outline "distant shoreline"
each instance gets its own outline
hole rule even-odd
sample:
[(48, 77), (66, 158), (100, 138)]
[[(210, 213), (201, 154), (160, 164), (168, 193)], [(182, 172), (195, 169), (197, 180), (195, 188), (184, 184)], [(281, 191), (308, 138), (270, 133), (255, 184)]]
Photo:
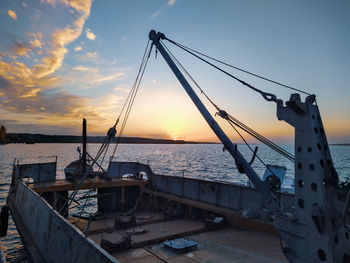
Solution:
[[(82, 143), (82, 136), (68, 135), (49, 135), (41, 134), (19, 133), (8, 133), (6, 137), (6, 144), (19, 143), (27, 144), (44, 143)], [(181, 140), (163, 139), (159, 139), (139, 137), (121, 137), (119, 143), (126, 144), (222, 144), (219, 142), (201, 142)], [(87, 136), (87, 143), (103, 143), (105, 136)], [(350, 146), (350, 143), (331, 143), (330, 146)], [(111, 144), (116, 143), (117, 138), (112, 138)], [(235, 143), (238, 144), (244, 144), (242, 143)]]
[[(66, 135), (48, 135), (40, 134), (18, 133), (8, 133), (6, 143), (23, 143), (27, 144), (44, 143), (82, 143), (82, 136)], [(121, 137), (119, 143), (128, 144), (134, 143), (139, 144), (218, 144), (215, 142), (200, 142), (180, 140), (162, 139), (158, 139), (138, 137)], [(101, 143), (105, 140), (105, 136), (87, 136), (87, 143)], [(113, 138), (111, 142), (116, 144), (117, 138)]]

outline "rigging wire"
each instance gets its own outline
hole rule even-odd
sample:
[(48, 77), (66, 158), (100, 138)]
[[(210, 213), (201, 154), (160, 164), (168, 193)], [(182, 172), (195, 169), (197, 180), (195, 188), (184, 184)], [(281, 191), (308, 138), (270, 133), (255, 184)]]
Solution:
[[(127, 235), (120, 231), (112, 227), (102, 220), (98, 222), (105, 226), (111, 231), (115, 231), (123, 237), (125, 238), (129, 238), (131, 243), (143, 249), (149, 253), (156, 258), (157, 258), (163, 262), (168, 263), (168, 261), (161, 256), (151, 250), (139, 243), (133, 240)], [(91, 213), (85, 210), (85, 207), (83, 207), (82, 212), (89, 214), (89, 219), (91, 214)], [(87, 227), (86, 232), (87, 234), (89, 230), (89, 229)], [(80, 214), (78, 218), (82, 217), (81, 216), (81, 214)], [(89, 224), (86, 226), (89, 227)], [(79, 221), (78, 222), (79, 224)]]
[[(225, 119), (230, 123), (234, 124), (252, 136), (278, 153), (290, 160), (293, 161), (295, 160), (294, 156), (290, 153), (284, 149), (263, 136), (246, 125), (241, 122), (237, 119), (223, 111), (215, 104), (203, 90), (190, 74), (179, 61), (164, 43), (165, 42), (161, 41), (162, 44), (179, 68), (181, 68), (183, 71), (191, 80), (197, 87), (200, 91), (208, 100), (218, 111), (220, 116)], [(225, 114), (225, 117), (221, 116)]]
[[(126, 111), (124, 117), (115, 146), (112, 154), (110, 158), (111, 161), (114, 157), (116, 151), (122, 136), (124, 130), (133, 105), (143, 76), (150, 56), (152, 49), (153, 45), (149, 46), (150, 40), (148, 40), (144, 54), (138, 73), (134, 83), (131, 91), (122, 109), (122, 112), (127, 104), (127, 106)], [(121, 116), (121, 113), (118, 119), (118, 121)]]
[[(254, 152), (254, 151), (242, 135), (230, 121), (229, 123), (232, 128), (233, 128), (243, 141), (246, 145), (251, 151), (253, 154)], [(258, 159), (271, 173), (277, 177), (275, 174), (265, 162), (256, 154), (256, 158), (258, 158)]]
[[(136, 79), (133, 85), (132, 90), (133, 90), (137, 79), (141, 71), (141, 69), (143, 66), (145, 61), (145, 57), (150, 43), (150, 40), (148, 40), (147, 43), (144, 53), (141, 63)], [(129, 92), (128, 96), (127, 97), (126, 101), (123, 106), (121, 111), (117, 119), (118, 120), (119, 120), (124, 110), (128, 100), (129, 100), (130, 96), (131, 96), (132, 92)]]
[[(103, 170), (102, 165), (109, 148), (111, 142), (116, 133), (116, 126), (117, 126), (126, 106), (127, 107), (123, 122), (120, 130), (120, 134), (117, 138), (116, 146), (115, 147), (111, 158), (113, 159), (118, 144), (121, 138), (123, 132), (135, 98), (138, 89), (141, 81), (140, 76), (141, 74), (141, 79), (145, 69), (149, 56), (151, 52), (152, 46), (149, 49), (150, 40), (148, 40), (147, 43), (142, 60), (136, 79), (130, 92), (129, 93), (120, 113), (114, 124), (112, 128), (109, 129), (105, 138), (102, 144), (95, 157), (96, 158), (92, 158), (92, 162), (90, 165), (91, 168), (95, 164), (97, 164), (99, 168), (98, 171)], [(98, 161), (102, 155), (102, 159), (99, 165)], [(147, 49), (148, 51), (148, 57), (147, 54)]]
[[(225, 118), (228, 122), (230, 126), (234, 129), (241, 138), (251, 151), (266, 168), (273, 175), (277, 178), (279, 179), (269, 166), (256, 154), (255, 155), (254, 151), (245, 139), (241, 134), (235, 127), (234, 125), (234, 121), (229, 119), (228, 116), (232, 117), (232, 119), (237, 120), (239, 124), (240, 122), (242, 126), (248, 128), (247, 130), (251, 130), (252, 132), (268, 141), (270, 141), (261, 135), (256, 132), (236, 119), (229, 115), (225, 112), (225, 113), (227, 117)], [(209, 101), (219, 112), (219, 115), (224, 112), (212, 101), (198, 84), (190, 74), (179, 61), (173, 54), (166, 45), (162, 42), (163, 45), (177, 66), (182, 69), (185, 73), (198, 88), (201, 92)], [(285, 151), (284, 149), (271, 142), (271, 145), (275, 145), (283, 151)], [(290, 153), (286, 151), (289, 156), (290, 154), (292, 159), (294, 159), (294, 158)], [(276, 152), (279, 153), (283, 155), (280, 151)], [(241, 128), (241, 127), (237, 125), (237, 126)], [(272, 148), (273, 150), (276, 148)], [(280, 203), (279, 201), (279, 205), (280, 207)], [(266, 144), (268, 147), (269, 145)], [(280, 194), (279, 197), (280, 199)]]
[(295, 160), (294, 156), (286, 150), (276, 144), (265, 137), (258, 133), (229, 114), (225, 113), (228, 116), (225, 118), (228, 122), (232, 123), (240, 128), (255, 138), (269, 147), (273, 150), (290, 160), (294, 162)]
[(182, 69), (185, 73), (197, 87), (200, 91), (213, 106), (218, 110), (219, 110), (219, 108), (209, 97), (203, 90), (190, 74), (179, 61), (173, 54), (170, 50), (165, 44), (164, 42), (160, 40), (161, 43), (170, 55), (177, 65), (178, 66)]
[(202, 56), (210, 59), (219, 63), (250, 75), (275, 84), (283, 87), (308, 95), (312, 95), (309, 93), (281, 83), (265, 77), (259, 75), (248, 71), (238, 67), (232, 65), (215, 58), (214, 58), (203, 53), (195, 50), (184, 45), (167, 38), (164, 39), (166, 39), (173, 44), (193, 55), (199, 59), (212, 66), (235, 79), (245, 85), (260, 93), (261, 93), (260, 90), (259, 90), (247, 83), (233, 76), (227, 72), (221, 69), (213, 64), (195, 54), (198, 54)]

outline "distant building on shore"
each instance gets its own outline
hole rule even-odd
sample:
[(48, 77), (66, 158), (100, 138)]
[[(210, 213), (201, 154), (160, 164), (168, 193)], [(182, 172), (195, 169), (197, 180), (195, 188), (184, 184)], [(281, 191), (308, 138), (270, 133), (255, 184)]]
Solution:
[(7, 132), (5, 127), (2, 125), (1, 124), (0, 131), (0, 144), (2, 144), (6, 143), (6, 136)]

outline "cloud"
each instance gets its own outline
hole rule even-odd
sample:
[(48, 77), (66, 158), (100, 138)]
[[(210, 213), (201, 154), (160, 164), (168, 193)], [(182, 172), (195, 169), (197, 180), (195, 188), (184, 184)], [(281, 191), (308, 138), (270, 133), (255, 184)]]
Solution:
[(120, 81), (125, 77), (125, 73), (128, 69), (121, 68), (115, 67), (111, 67), (107, 69), (99, 70), (99, 68), (92, 67), (83, 65), (76, 65), (70, 69), (66, 69), (68, 72), (61, 72), (65, 76), (63, 85), (67, 88), (74, 86), (77, 90), (98, 89), (105, 88), (109, 89), (111, 83), (115, 88), (117, 82), (120, 88)]
[(77, 11), (88, 16), (89, 16), (91, 6), (91, 2), (93, 1), (85, 0), (63, 0), (64, 3), (69, 6), (73, 8)]
[[(88, 66), (91, 62), (98, 63), (101, 59), (97, 52), (88, 52), (82, 55), (74, 54), (79, 61), (87, 61), (87, 66), (82, 62), (72, 68), (67, 69), (61, 66), (68, 51), (67, 45), (73, 43), (75, 51), (81, 51), (84, 45), (82, 42), (74, 43), (79, 37), (88, 31), (83, 31), (85, 22), (90, 13), (91, 1), (79, 0), (45, 1), (49, 4), (44, 7), (47, 9), (51, 8), (54, 13), (58, 8), (64, 12), (67, 17), (64, 25), (59, 28), (49, 28), (55, 25), (46, 25), (42, 28), (33, 26), (37, 31), (24, 34), (21, 38), (14, 36), (10, 38), (12, 46), (0, 54), (0, 115), (15, 121), (9, 124), (12, 131), (23, 132), (23, 131), (57, 133), (75, 131), (76, 127), (80, 130), (81, 117), (89, 118), (91, 130), (100, 131), (114, 123), (113, 115), (121, 106), (125, 99), (126, 90), (111, 96), (89, 98), (75, 95), (65, 91), (62, 87), (68, 89), (71, 84), (79, 88), (103, 87), (106, 83), (118, 81), (124, 76), (124, 70), (116, 68), (104, 69), (101, 73), (98, 69)], [(54, 74), (60, 68), (59, 74), (69, 70), (64, 79)], [(32, 19), (38, 22), (41, 17), (37, 18), (33, 13)], [(90, 29), (86, 29), (92, 34), (96, 37)], [(73, 16), (69, 11), (74, 10)], [(42, 29), (41, 33), (36, 29)]]
[(48, 52), (48, 56), (41, 58), (41, 64), (34, 67), (34, 72), (38, 77), (42, 77), (50, 74), (54, 72), (59, 68), (60, 68), (65, 55), (68, 51), (65, 46), (75, 40), (81, 35), (84, 24), (90, 13), (91, 1), (78, 0), (72, 1), (68, 1), (64, 0), (63, 2), (67, 5), (75, 9), (80, 15), (73, 23), (73, 24), (61, 29), (56, 30), (52, 35), (52, 49)]
[(154, 18), (158, 16), (161, 12), (161, 10), (157, 10), (154, 14), (153, 13), (151, 17)]
[(91, 31), (88, 27), (85, 32), (86, 33), (86, 37), (91, 40), (95, 40), (96, 37), (94, 33), (92, 32)]
[[(96, 85), (105, 83), (106, 82), (116, 81), (121, 79), (124, 75), (124, 72), (120, 72), (112, 74), (102, 75), (96, 70), (89, 68), (84, 68), (83, 66), (83, 70), (78, 70), (85, 73), (84, 80), (84, 82), (79, 82), (83, 84), (85, 81), (84, 88), (81, 89), (97, 88), (96, 87)], [(81, 76), (77, 78), (81, 79)]]
[(112, 90), (125, 93), (129, 93), (130, 91), (131, 90), (126, 88), (120, 87), (116, 87)]
[(102, 82), (110, 81), (120, 79), (120, 77), (124, 76), (124, 73), (122, 72), (120, 72), (118, 73), (106, 76), (103, 76), (94, 80), (95, 83)]
[[(93, 109), (88, 107), (89, 101), (88, 99), (67, 93), (59, 90), (59, 88), (48, 88), (44, 85), (37, 83), (32, 86), (23, 87), (22, 85), (17, 85), (10, 81), (7, 81), (0, 78), (0, 87), (4, 94), (5, 95), (0, 97), (0, 109), (7, 110), (11, 116), (11, 114), (25, 114), (30, 112), (36, 116), (45, 112), (45, 118), (47, 119), (54, 116), (58, 119), (62, 118), (73, 118), (81, 116), (85, 114), (99, 119), (98, 114)], [(26, 116), (29, 118), (33, 116)]]
[(41, 48), (42, 48), (42, 44), (39, 39), (35, 39), (31, 41), (30, 40), (30, 44), (32, 47)]
[(175, 4), (176, 0), (169, 0), (168, 2), (168, 6), (171, 6)]
[(96, 73), (98, 72), (98, 69), (94, 68), (91, 68), (78, 65), (79, 66), (77, 66), (72, 69), (79, 71), (85, 72)]
[(35, 88), (31, 89), (26, 93), (20, 96), (20, 98), (24, 98), (37, 97), (37, 94), (42, 90), (39, 88)]
[(81, 51), (84, 49), (80, 46), (76, 46), (74, 49), (74, 51), (79, 52), (77, 51)]
[(41, 0), (42, 3), (46, 3), (45, 2), (51, 5), (55, 5), (56, 4), (56, 0)]
[(167, 7), (169, 7), (175, 4), (176, 0), (170, 0), (167, 2), (167, 6), (164, 6), (156, 11), (156, 12), (151, 15), (151, 18), (154, 18), (160, 15), (161, 14), (163, 9)]
[(82, 61), (89, 61), (96, 62), (98, 58), (99, 57), (97, 52), (88, 52), (84, 54), (79, 56), (78, 59)]
[(28, 33), (27, 35), (28, 39), (16, 39), (16, 37), (10, 33), (7, 32), (6, 34), (9, 39), (13, 42), (13, 46), (10, 48), (11, 52), (15, 53), (17, 55), (15, 56), (9, 54), (9, 57), (13, 59), (14, 61), (16, 58), (16, 56), (24, 56), (29, 57), (30, 52), (31, 52), (35, 49), (37, 49), (42, 48), (42, 44), (40, 40), (38, 40), (42, 38), (42, 34), (40, 32), (36, 33)]
[[(20, 38), (9, 34), (7, 35), (13, 44), (0, 57), (0, 112), (24, 125), (32, 121), (34, 125), (52, 125), (56, 127), (59, 125), (75, 125), (75, 118), (79, 119), (83, 116), (88, 116), (97, 121), (105, 120), (94, 109), (88, 106), (90, 99), (74, 95), (63, 91), (60, 87), (64, 81), (52, 74), (61, 67), (65, 55), (68, 51), (66, 46), (76, 40), (82, 33), (85, 22), (89, 15), (92, 1), (78, 0), (62, 0), (60, 1), (45, 1), (52, 5), (64, 5), (68, 8), (63, 9), (71, 17), (71, 21), (61, 28), (51, 29), (51, 33), (46, 31), (44, 33), (36, 32), (27, 33)], [(76, 69), (87, 73), (92, 71), (94, 76), (98, 73), (93, 69), (77, 66)], [(9, 9), (8, 13), (11, 18), (16, 20), (18, 15), (13, 11)], [(99, 75), (100, 79), (107, 78), (115, 79), (115, 77)], [(72, 9), (75, 11), (73, 17), (68, 11)], [(32, 20), (40, 19), (33, 15)], [(28, 61), (35, 63), (30, 65)], [(97, 53), (92, 54), (96, 57)]]
[(12, 10), (8, 10), (8, 14), (13, 20), (17, 20), (17, 14)]
[(16, 41), (14, 44), (16, 45), (13, 47), (13, 51), (17, 54), (15, 55), (21, 56), (26, 55), (31, 50), (30, 47), (25, 44), (20, 43)]

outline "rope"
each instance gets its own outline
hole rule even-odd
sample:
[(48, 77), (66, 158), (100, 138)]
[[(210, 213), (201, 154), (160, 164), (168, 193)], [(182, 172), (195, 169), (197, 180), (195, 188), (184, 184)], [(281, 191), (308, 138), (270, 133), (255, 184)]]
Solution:
[[(134, 102), (143, 76), (150, 56), (152, 49), (153, 45), (149, 46), (150, 40), (148, 40), (146, 47), (140, 67), (132, 88), (122, 109), (122, 113), (127, 103), (127, 108), (124, 117), (116, 143), (112, 154), (110, 158), (111, 161), (114, 158), (115, 154), (123, 133), (129, 116)], [(121, 116), (121, 114), (120, 115), (118, 119), (118, 121)], [(147, 51), (148, 48), (148, 53)]]
[[(230, 125), (237, 133), (252, 152), (254, 153), (254, 151), (247, 142), (238, 130), (232, 125), (235, 124), (239, 127), (252, 135), (271, 148), (282, 155), (289, 159), (294, 160), (294, 156), (293, 156), (288, 152), (282, 148), (272, 142), (244, 124), (230, 115), (220, 109), (208, 96), (185, 68), (173, 54), (165, 44), (160, 40), (161, 43), (167, 51), (174, 62), (189, 78), (197, 87), (200, 91), (217, 110), (222, 113), (224, 112), (226, 116), (225, 120), (226, 119)], [(258, 159), (274, 176), (278, 178), (276, 175), (259, 156), (255, 155)]]
[[(115, 231), (125, 238), (130, 238), (130, 242), (134, 244), (148, 252), (152, 255), (157, 258), (163, 262), (168, 263), (168, 261), (162, 257), (144, 246), (133, 240), (128, 236), (114, 228), (108, 225), (108, 224), (101, 220), (102, 221), (97, 221), (100, 223), (107, 227), (107, 228), (113, 232), (114, 231)], [(89, 214), (90, 216), (90, 213), (86, 211), (83, 211)]]
[[(160, 40), (162, 44), (178, 67), (183, 70), (183, 71), (196, 86), (200, 91), (213, 106), (219, 111), (219, 115), (228, 121), (234, 124), (261, 142), (269, 147), (276, 152), (280, 154), (290, 160), (293, 161), (295, 160), (293, 155), (279, 146), (258, 133), (232, 116), (221, 110), (209, 97), (203, 90), (190, 74), (185, 68), (173, 54), (165, 44)], [(226, 116), (221, 116), (221, 114), (225, 115)]]
[(294, 162), (295, 160), (294, 156), (290, 153), (284, 149), (260, 134), (241, 122), (237, 119), (230, 115), (225, 112), (227, 114), (227, 118), (225, 118), (227, 121), (232, 123), (246, 132), (264, 144), (269, 147), (276, 152), (280, 154), (286, 158)]
[[(200, 52), (190, 48), (182, 44), (180, 44), (174, 41), (167, 38), (164, 39), (166, 39), (170, 42), (189, 53), (200, 59), (208, 64), (213, 66), (219, 70), (239, 81), (243, 84), (244, 81), (240, 80), (237, 78), (224, 71), (207, 61), (194, 54), (195, 53), (227, 66), (232, 68), (250, 75), (264, 80), (289, 89), (300, 92), (307, 95), (311, 95), (312, 94), (306, 92), (281, 83), (262, 76), (256, 74), (243, 69), (229, 64)], [(254, 89), (255, 91), (255, 88), (251, 86), (250, 88)], [(250, 86), (248, 83), (248, 88)]]
[(190, 74), (184, 67), (177, 59), (169, 49), (164, 43), (164, 42), (160, 40), (160, 41), (171, 57), (174, 61), (177, 66), (181, 68), (190, 79), (196, 86), (200, 91), (214, 107), (218, 110), (219, 110), (219, 108), (208, 96), (198, 84)]
[[(228, 122), (230, 125), (236, 132), (241, 138), (243, 141), (251, 151), (253, 154), (254, 152), (254, 151), (245, 139), (241, 134), (234, 126), (231, 122)], [(264, 161), (256, 154), (256, 158), (258, 158), (258, 159), (269, 171), (272, 174), (277, 178), (278, 178), (276, 175)], [(278, 204), (279, 206), (280, 208), (280, 203)]]
[(73, 201), (77, 201), (74, 199), (80, 188), (83, 183), (87, 177), (88, 176), (88, 172), (86, 172), (83, 177), (81, 177), (79, 182), (69, 197), (59, 210), (59, 213), (62, 214), (62, 212), (66, 213), (68, 211), (69, 207)]

